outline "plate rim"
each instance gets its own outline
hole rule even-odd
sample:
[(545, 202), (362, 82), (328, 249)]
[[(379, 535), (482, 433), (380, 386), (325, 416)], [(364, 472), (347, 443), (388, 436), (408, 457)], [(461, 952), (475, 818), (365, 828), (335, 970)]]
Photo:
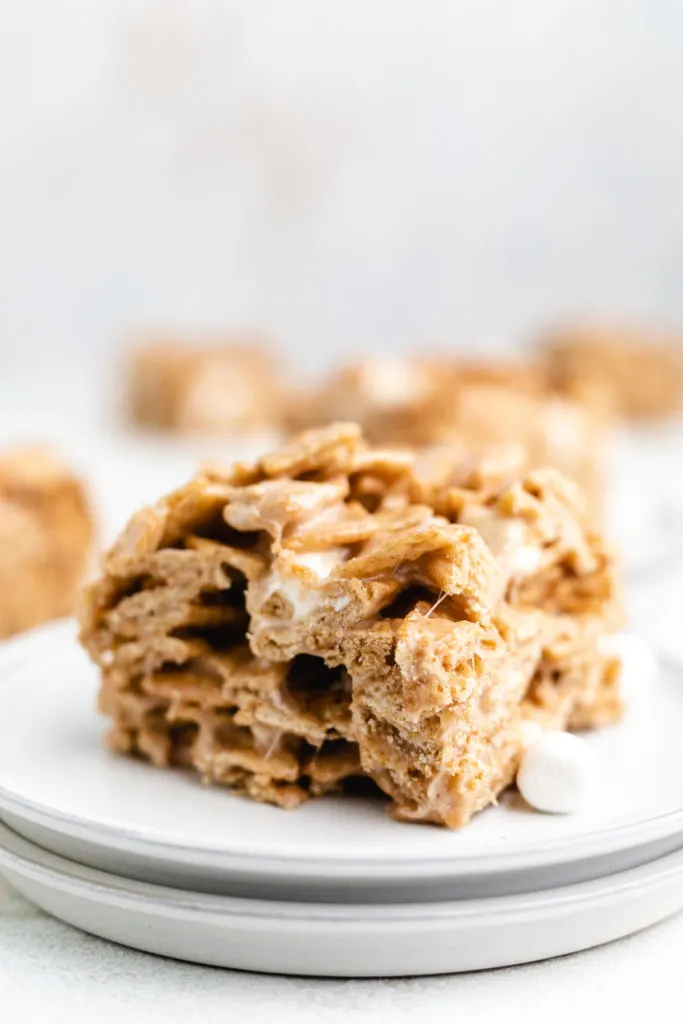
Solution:
[(103, 893), (110, 904), (152, 903), (158, 909), (170, 909), (179, 913), (275, 919), (291, 924), (314, 920), (333, 921), (337, 924), (367, 922), (409, 924), (421, 921), (446, 922), (456, 919), (475, 922), (485, 910), (487, 917), (509, 918), (533, 912), (542, 914), (561, 906), (569, 907), (601, 900), (610, 901), (630, 892), (642, 890), (643, 885), (657, 886), (683, 873), (683, 848), (640, 865), (589, 880), (552, 888), (490, 897), (390, 904), (313, 902), (266, 899), (191, 891), (129, 878), (76, 862), (38, 846), (0, 822), (0, 870), (14, 871), (44, 884), (56, 881), (61, 891)]
[[(254, 876), (285, 869), (293, 875), (305, 875), (332, 880), (362, 876), (367, 879), (379, 879), (479, 876), (529, 869), (542, 866), (554, 867), (637, 847), (683, 832), (683, 806), (645, 818), (633, 816), (568, 841), (563, 836), (530, 842), (524, 849), (503, 851), (493, 850), (464, 855), (404, 855), (387, 860), (381, 850), (376, 857), (353, 853), (344, 857), (331, 855), (322, 847), (310, 852), (267, 851), (263, 845), (231, 837), (229, 846), (216, 842), (199, 846), (186, 843), (181, 837), (140, 827), (123, 826), (104, 817), (99, 820), (59, 809), (7, 789), (0, 782), (0, 809), (45, 828), (121, 852), (155, 857), (169, 863), (239, 870)], [(26, 658), (38, 653), (35, 645), (71, 635), (75, 643), (76, 623), (74, 619), (62, 619), (33, 629), (0, 645), (0, 674), (13, 671)]]

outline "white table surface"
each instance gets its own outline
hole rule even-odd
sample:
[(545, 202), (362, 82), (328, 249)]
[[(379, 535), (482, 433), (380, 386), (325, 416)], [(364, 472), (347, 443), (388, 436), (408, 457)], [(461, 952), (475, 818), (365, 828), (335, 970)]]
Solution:
[[(279, 978), (182, 964), (119, 947), (84, 934), (43, 914), (17, 895), (0, 878), (0, 1022), (119, 1021), (238, 1021), (245, 1024), (317, 1021), (426, 1021), (456, 1018), (466, 1024), (501, 1020), (507, 1024), (540, 1020), (594, 1022), (616, 1011), (622, 1021), (681, 1019), (675, 1002), (683, 996), (683, 914), (630, 938), (599, 949), (533, 965), (467, 975), (379, 981), (350, 981)], [(133, 506), (150, 499), (188, 473), (195, 455), (191, 446), (180, 453), (167, 446), (146, 447), (95, 424), (87, 410), (62, 405), (59, 411), (34, 394), (30, 410), (20, 394), (13, 409), (11, 395), (0, 412), (0, 443), (23, 436), (47, 436), (88, 475), (100, 507), (104, 536), (110, 536)], [(637, 614), (644, 630), (657, 639), (675, 636), (683, 584), (681, 567), (674, 567), (666, 581), (648, 581), (638, 592)], [(651, 476), (661, 479), (669, 469), (680, 465), (681, 432), (667, 444), (657, 444), (657, 451), (666, 462), (658, 468), (649, 456), (639, 460), (638, 479), (641, 483), (649, 465)], [(653, 1019), (653, 1005), (665, 1008)]]
[(326, 1022), (384, 1021), (391, 1024), (407, 1021), (457, 1020), (472, 1024), (575, 1020), (587, 1024), (616, 1016), (622, 1021), (680, 1020), (679, 1002), (683, 997), (680, 960), (683, 949), (683, 913), (628, 939), (594, 950), (536, 964), (488, 972), (417, 979), (354, 981), (272, 977), (184, 964), (133, 951), (87, 935), (44, 915), (0, 882), (0, 1013), (6, 1022), (91, 1020), (101, 1024), (111, 1021), (243, 1021), (247, 1024), (319, 1021)]

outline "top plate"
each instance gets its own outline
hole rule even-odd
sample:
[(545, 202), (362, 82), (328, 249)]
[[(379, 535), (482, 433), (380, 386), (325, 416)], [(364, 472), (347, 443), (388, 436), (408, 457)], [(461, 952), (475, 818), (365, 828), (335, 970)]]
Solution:
[(0, 654), (0, 813), (17, 831), (62, 855), (120, 874), (191, 888), (296, 898), (349, 898), (362, 887), (370, 900), (425, 898), (425, 885), (447, 898), (515, 891), (577, 881), (603, 872), (602, 858), (610, 857), (610, 870), (631, 866), (683, 844), (683, 756), (679, 741), (683, 726), (683, 685), (673, 674), (663, 676), (619, 726), (588, 736), (601, 762), (602, 776), (591, 804), (577, 815), (552, 817), (524, 809), (514, 795), (476, 817), (469, 826), (457, 832), (391, 821), (379, 799), (323, 798), (290, 813), (233, 796), (220, 787), (205, 787), (190, 773), (157, 769), (137, 760), (111, 755), (102, 744), (106, 723), (94, 713), (97, 673), (75, 641), (75, 626), (69, 622), (44, 628), (5, 645)]

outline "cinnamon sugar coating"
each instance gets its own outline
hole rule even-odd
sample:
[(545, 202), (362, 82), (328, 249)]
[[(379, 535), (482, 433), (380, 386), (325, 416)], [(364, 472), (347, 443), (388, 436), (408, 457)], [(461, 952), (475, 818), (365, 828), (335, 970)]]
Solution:
[(81, 482), (48, 451), (38, 448), (22, 448), (0, 455), (0, 639), (52, 619), (71, 614), (92, 547), (94, 528), (87, 500)]
[(460, 826), (512, 781), (524, 744), (524, 722), (531, 719), (553, 729), (611, 721), (620, 714), (617, 665), (599, 653), (599, 637), (620, 624), (620, 604), (612, 557), (586, 519), (579, 490), (553, 469), (520, 474), (516, 457), (502, 450), (495, 459), (455, 458), (452, 449), (423, 452), (373, 449), (353, 424), (336, 424), (301, 435), (253, 465), (211, 466), (152, 509), (140, 511), (104, 559), (102, 577), (88, 590), (82, 611), (82, 640), (102, 672), (101, 707), (114, 721), (109, 740), (115, 749), (142, 755), (156, 763), (192, 765), (206, 779), (286, 807), (342, 786), (352, 776), (368, 776), (389, 796), (396, 817)]

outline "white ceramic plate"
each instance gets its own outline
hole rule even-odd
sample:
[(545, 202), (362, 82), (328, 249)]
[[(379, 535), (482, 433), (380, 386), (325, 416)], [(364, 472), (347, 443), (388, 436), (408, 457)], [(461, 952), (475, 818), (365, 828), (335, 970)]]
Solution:
[(135, 882), (78, 865), (38, 848), (0, 825), (0, 868), (19, 891), (49, 913), (88, 932), (147, 952), (205, 964), (273, 973), (351, 977), (377, 977), (434, 974), (500, 967), (547, 958), (605, 943), (655, 923), (683, 907), (683, 851), (626, 872), (560, 889), (498, 898), (386, 906), (277, 902), (208, 895)]
[(683, 846), (683, 686), (676, 676), (663, 677), (621, 725), (589, 736), (601, 762), (602, 777), (592, 803), (577, 815), (558, 817), (531, 812), (511, 795), (458, 832), (391, 821), (381, 800), (332, 798), (313, 801), (292, 813), (253, 803), (217, 787), (205, 787), (190, 773), (157, 769), (143, 762), (110, 754), (101, 741), (106, 724), (94, 711), (98, 675), (76, 643), (74, 625), (66, 621), (6, 644), (0, 653), (0, 816), (22, 835), (57, 853), (116, 874), (187, 888), (251, 896), (352, 902), (356, 899), (383, 901), (449, 898), (508, 893), (568, 883), (631, 867)]

